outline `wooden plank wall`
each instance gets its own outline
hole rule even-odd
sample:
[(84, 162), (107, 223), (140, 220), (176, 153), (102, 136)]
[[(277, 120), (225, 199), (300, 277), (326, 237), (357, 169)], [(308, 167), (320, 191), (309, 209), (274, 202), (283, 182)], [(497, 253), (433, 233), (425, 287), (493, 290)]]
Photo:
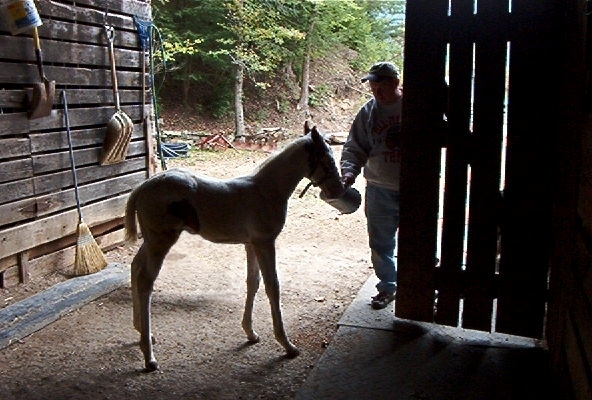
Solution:
[[(467, 0), (437, 1), (419, 0), (407, 3), (405, 65), (404, 72), (405, 97), (402, 145), (405, 149), (401, 187), (401, 217), (398, 248), (399, 286), (395, 311), (396, 316), (489, 332), (493, 331), (539, 339), (543, 338), (548, 285), (552, 208), (552, 186), (549, 179), (553, 174), (553, 138), (557, 138), (557, 120), (540, 84), (546, 72), (542, 65), (550, 65), (557, 56), (563, 11), (560, 4), (551, 0), (528, 0), (512, 3), (508, 0)], [(448, 133), (443, 146), (439, 128), (442, 118), (439, 90), (444, 79), (448, 81)], [(438, 218), (442, 218), (442, 231), (440, 264), (436, 266)], [(444, 177), (443, 212), (438, 212), (440, 175)], [(440, 163), (442, 146), (446, 151), (444, 163)], [(504, 142), (504, 130), (507, 125), (508, 146)]]
[[(580, 183), (578, 200), (578, 226), (575, 235), (575, 256), (568, 268), (564, 271), (560, 289), (568, 291), (563, 297), (562, 308), (557, 319), (552, 321), (554, 325), (562, 328), (552, 341), (554, 358), (558, 360), (554, 371), (561, 379), (564, 386), (572, 388), (573, 399), (582, 400), (592, 398), (592, 112), (589, 112), (586, 120), (585, 135), (582, 141), (582, 173), (580, 177)], [(589, 64), (589, 72), (592, 72), (592, 64)]]
[(563, 65), (558, 71), (558, 95), (563, 99), (558, 108), (563, 122), (560, 128), (561, 141), (557, 143), (561, 169), (557, 173), (556, 183), (554, 231), (558, 233), (553, 248), (553, 262), (551, 272), (549, 309), (547, 327), (547, 338), (553, 373), (563, 390), (563, 399), (570, 400), (592, 399), (592, 4), (574, 0), (571, 5), (570, 19), (564, 38), (567, 51), (562, 55)]
[[(578, 220), (580, 224), (576, 237), (576, 252), (577, 256), (569, 271), (571, 275), (570, 284), (570, 300), (565, 309), (569, 312), (563, 313), (566, 328), (564, 337), (559, 338), (557, 349), (559, 353), (567, 355), (567, 361), (556, 369), (559, 373), (570, 375), (568, 382), (574, 386), (574, 398), (580, 400), (592, 398), (592, 106), (588, 111), (585, 123), (585, 135), (582, 141), (582, 169), (578, 207)], [(588, 74), (592, 73), (592, 53), (588, 62)], [(592, 38), (592, 26), (588, 26)], [(592, 96), (592, 91), (587, 93)], [(587, 18), (592, 21), (591, 17)]]
[[(401, 190), (401, 219), (398, 250), (399, 284), (394, 312), (397, 317), (542, 339), (548, 346), (552, 373), (563, 400), (592, 399), (592, 8), (587, 0), (524, 0), (519, 2), (502, 0), (419, 0), (407, 3), (405, 67), (404, 72), (405, 98), (402, 142), (404, 150)], [(443, 78), (448, 77), (448, 133), (442, 146), (446, 153), (443, 165), (437, 163), (440, 142), (437, 88)], [(443, 216), (438, 215), (435, 194), (438, 173), (444, 175)], [(437, 219), (442, 218), (440, 265), (435, 265)], [(507, 146), (501, 138), (504, 125), (507, 129)], [(503, 98), (507, 86), (507, 108)], [(499, 157), (505, 147), (507, 157)]]
[(407, 3), (406, 19), (404, 75), (405, 97), (403, 103), (403, 134), (400, 143), (406, 154), (402, 162), (401, 185), (401, 202), (398, 250), (398, 286), (395, 313), (397, 317), (432, 322), (435, 280), (434, 269), (436, 254), (441, 142), (438, 130), (442, 119), (441, 96), (442, 83), (445, 78), (447, 25), (446, 20), (447, 0), (419, 0)]
[[(151, 21), (151, 10), (149, 1), (129, 0), (97, 0), (67, 1), (54, 0), (35, 2), (43, 23), (39, 28), (45, 75), (57, 85), (51, 115), (30, 120), (27, 113), (33, 84), (40, 82), (31, 31), (12, 36), (4, 19), (0, 23), (0, 243), (0, 287), (7, 287), (25, 281), (31, 276), (38, 276), (72, 265), (78, 219), (61, 92), (67, 93), (74, 154), (84, 219), (103, 249), (122, 242), (122, 225), (123, 207), (129, 191), (150, 174), (151, 139), (151, 93), (146, 91), (146, 106), (142, 109), (142, 56), (150, 69), (147, 54), (142, 48), (132, 16)], [(124, 162), (103, 166), (99, 165), (99, 158), (108, 122), (115, 111), (107, 40), (104, 31), (105, 21), (115, 28), (114, 46), (117, 74), (122, 110), (130, 116), (135, 125), (128, 154)], [(145, 84), (149, 87), (149, 73)]]
[(552, 240), (553, 182), (552, 178), (557, 170), (556, 155), (559, 121), (555, 107), (544, 98), (548, 92), (539, 82), (549, 76), (541, 66), (553, 64), (561, 52), (562, 35), (557, 33), (565, 31), (563, 16), (565, 12), (562, 4), (553, 1), (528, 0), (513, 4), (510, 51), (508, 126), (506, 173), (502, 211), (501, 233), (500, 285), (498, 298), (497, 329), (501, 332), (543, 339), (546, 304), (548, 297), (548, 272)]

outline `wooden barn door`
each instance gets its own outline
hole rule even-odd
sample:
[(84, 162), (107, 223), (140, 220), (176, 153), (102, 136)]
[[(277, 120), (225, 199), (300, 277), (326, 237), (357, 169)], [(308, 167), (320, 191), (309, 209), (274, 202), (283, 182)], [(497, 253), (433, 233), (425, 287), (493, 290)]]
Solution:
[[(401, 213), (398, 254), (399, 282), (395, 312), (397, 317), (491, 332), (497, 332), (543, 339), (551, 239), (551, 209), (556, 117), (553, 90), (561, 34), (560, 17), (566, 13), (555, 0), (414, 0), (407, 2), (404, 75), (403, 164), (401, 188)], [(442, 119), (447, 117), (447, 129), (442, 128)]]

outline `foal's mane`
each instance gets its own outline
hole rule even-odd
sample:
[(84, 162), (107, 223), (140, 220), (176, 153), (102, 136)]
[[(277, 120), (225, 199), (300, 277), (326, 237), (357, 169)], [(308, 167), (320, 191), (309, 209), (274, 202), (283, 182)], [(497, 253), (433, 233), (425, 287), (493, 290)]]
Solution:
[(277, 152), (273, 153), (259, 164), (252, 173), (256, 173), (277, 159), (278, 157), (291, 154), (303, 146), (311, 146), (312, 144), (310, 139), (310, 135), (306, 135), (288, 144), (283, 148)]

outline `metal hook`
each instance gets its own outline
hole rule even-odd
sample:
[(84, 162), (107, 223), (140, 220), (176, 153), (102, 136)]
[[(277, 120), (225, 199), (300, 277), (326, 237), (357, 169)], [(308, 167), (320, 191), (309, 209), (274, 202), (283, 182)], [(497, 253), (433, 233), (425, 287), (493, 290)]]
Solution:
[(105, 33), (106, 37), (110, 44), (111, 42), (112, 44), (114, 37), (114, 30), (113, 26), (112, 26), (107, 23), (107, 19), (109, 11), (108, 9), (105, 9), (104, 17), (104, 21), (103, 21)]
[(106, 37), (109, 42), (109, 43), (113, 43), (114, 37), (114, 30), (113, 26), (107, 25), (105, 25), (104, 28)]

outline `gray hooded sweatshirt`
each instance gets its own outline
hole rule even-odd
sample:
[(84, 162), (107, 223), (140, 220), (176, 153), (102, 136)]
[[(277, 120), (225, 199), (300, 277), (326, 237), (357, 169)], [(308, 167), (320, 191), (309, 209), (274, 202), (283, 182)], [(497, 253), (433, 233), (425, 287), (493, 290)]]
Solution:
[(401, 125), (401, 100), (389, 105), (379, 105), (373, 97), (360, 109), (353, 122), (347, 139), (343, 147), (341, 159), (341, 173), (351, 172), (356, 178), (363, 171), (363, 175), (369, 185), (374, 185), (398, 191), (401, 165), (400, 143)]

